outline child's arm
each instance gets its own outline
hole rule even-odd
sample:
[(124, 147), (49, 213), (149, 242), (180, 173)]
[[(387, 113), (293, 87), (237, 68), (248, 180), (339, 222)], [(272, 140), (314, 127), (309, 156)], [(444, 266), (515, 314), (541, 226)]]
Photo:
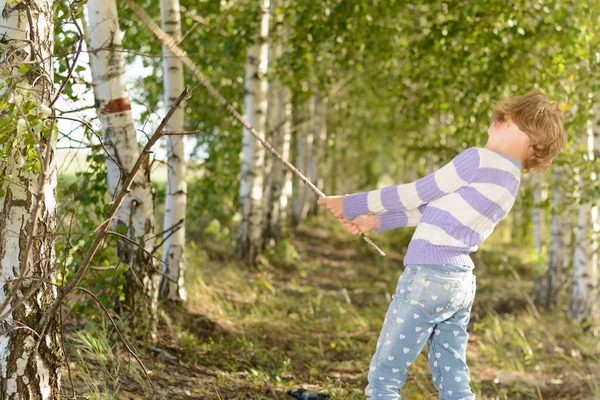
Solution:
[(345, 195), (343, 199), (343, 214), (348, 220), (352, 220), (358, 216), (371, 212), (376, 213), (384, 213), (388, 211), (404, 211), (416, 208), (456, 190), (470, 183), (478, 170), (480, 163), (478, 149), (471, 147), (464, 150), (449, 162), (437, 170), (413, 182), (399, 185), (394, 185), (377, 190)]
[(383, 213), (377, 213), (369, 215), (360, 215), (351, 222), (346, 219), (341, 220), (345, 229), (353, 234), (365, 233), (371, 231), (377, 232), (377, 233), (392, 229), (401, 227), (416, 226), (419, 222), (424, 211), (427, 205), (425, 204), (415, 209), (403, 211), (387, 211)]
[(415, 226), (418, 224), (427, 205), (423, 204), (417, 208), (403, 211), (388, 211), (381, 213), (377, 213), (373, 214), (379, 219), (379, 227), (373, 230), (377, 233), (396, 228), (403, 227)]

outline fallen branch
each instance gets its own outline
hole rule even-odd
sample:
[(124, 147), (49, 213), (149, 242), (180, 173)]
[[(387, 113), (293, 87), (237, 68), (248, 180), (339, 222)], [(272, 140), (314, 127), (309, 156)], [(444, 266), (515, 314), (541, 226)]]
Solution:
[[(284, 164), (284, 166), (298, 177), (303, 182), (316, 194), (320, 197), (327, 197), (323, 193), (303, 175), (299, 170), (286, 160), (267, 142), (259, 135), (255, 128), (240, 115), (235, 109), (206, 79), (200, 70), (185, 53), (173, 38), (172, 36), (166, 33), (149, 17), (147, 13), (138, 6), (131, 0), (124, 0), (128, 6), (156, 36), (175, 55), (180, 58), (185, 65), (191, 70), (195, 77), (199, 82), (208, 92), (216, 100), (238, 121), (251, 132), (256, 139), (277, 159)], [(381, 255), (385, 257), (385, 253), (380, 249), (361, 231), (360, 236)]]

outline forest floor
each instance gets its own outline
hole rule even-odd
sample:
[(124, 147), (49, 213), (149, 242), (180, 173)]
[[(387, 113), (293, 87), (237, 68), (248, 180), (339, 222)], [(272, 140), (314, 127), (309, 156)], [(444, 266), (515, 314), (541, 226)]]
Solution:
[[(257, 268), (249, 268), (230, 258), (231, 249), (207, 242), (201, 247), (191, 241), (187, 253), (187, 286), (189, 299), (182, 308), (171, 304), (161, 304), (158, 341), (153, 349), (134, 346), (150, 373), (156, 391), (154, 395), (138, 365), (117, 340), (109, 324), (78, 327), (75, 321), (67, 321), (65, 338), (69, 354), (70, 373), (78, 399), (274, 399), (289, 399), (286, 390), (300, 387), (330, 394), (332, 399), (363, 399), (368, 367), (388, 305), (402, 269), (403, 252), (410, 237), (408, 230), (397, 230), (368, 236), (388, 254), (382, 258), (358, 237), (346, 233), (327, 216), (311, 217), (293, 235), (268, 253)], [(467, 358), (471, 373), (472, 387), (478, 399), (600, 399), (600, 351), (598, 339), (565, 320), (566, 295), (555, 310), (549, 311), (536, 307), (530, 297), (532, 290), (532, 266), (516, 246), (490, 241), (474, 254), (478, 287), (468, 330), (470, 334)], [(408, 380), (401, 393), (404, 399), (438, 399), (437, 391), (432, 383), (426, 347), (410, 367)], [(62, 385), (65, 398), (72, 398), (72, 388), (65, 365)]]

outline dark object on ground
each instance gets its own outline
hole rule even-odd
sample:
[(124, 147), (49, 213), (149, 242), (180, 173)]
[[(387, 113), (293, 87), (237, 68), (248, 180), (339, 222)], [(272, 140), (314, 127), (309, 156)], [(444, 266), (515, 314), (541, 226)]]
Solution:
[(330, 397), (326, 394), (321, 394), (309, 391), (305, 389), (291, 389), (286, 393), (292, 397), (299, 400), (328, 400)]

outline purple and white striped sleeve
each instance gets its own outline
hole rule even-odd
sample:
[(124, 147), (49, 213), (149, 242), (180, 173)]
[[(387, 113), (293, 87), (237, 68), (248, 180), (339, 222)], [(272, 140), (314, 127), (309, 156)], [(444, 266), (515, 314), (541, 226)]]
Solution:
[(448, 163), (437, 170), (413, 182), (385, 187), (381, 189), (345, 195), (343, 201), (343, 209), (344, 215), (348, 220), (352, 220), (358, 216), (371, 212), (376, 213), (383, 213), (387, 211), (403, 211), (416, 208), (422, 205), (454, 191), (470, 183), (474, 177), (480, 165), (479, 153), (476, 148), (470, 147), (461, 152)]
[(380, 221), (380, 227), (372, 231), (377, 232), (377, 233), (396, 228), (402, 227), (417, 226), (427, 205), (426, 203), (416, 208), (403, 211), (388, 211), (381, 213), (375, 213), (378, 217)]

